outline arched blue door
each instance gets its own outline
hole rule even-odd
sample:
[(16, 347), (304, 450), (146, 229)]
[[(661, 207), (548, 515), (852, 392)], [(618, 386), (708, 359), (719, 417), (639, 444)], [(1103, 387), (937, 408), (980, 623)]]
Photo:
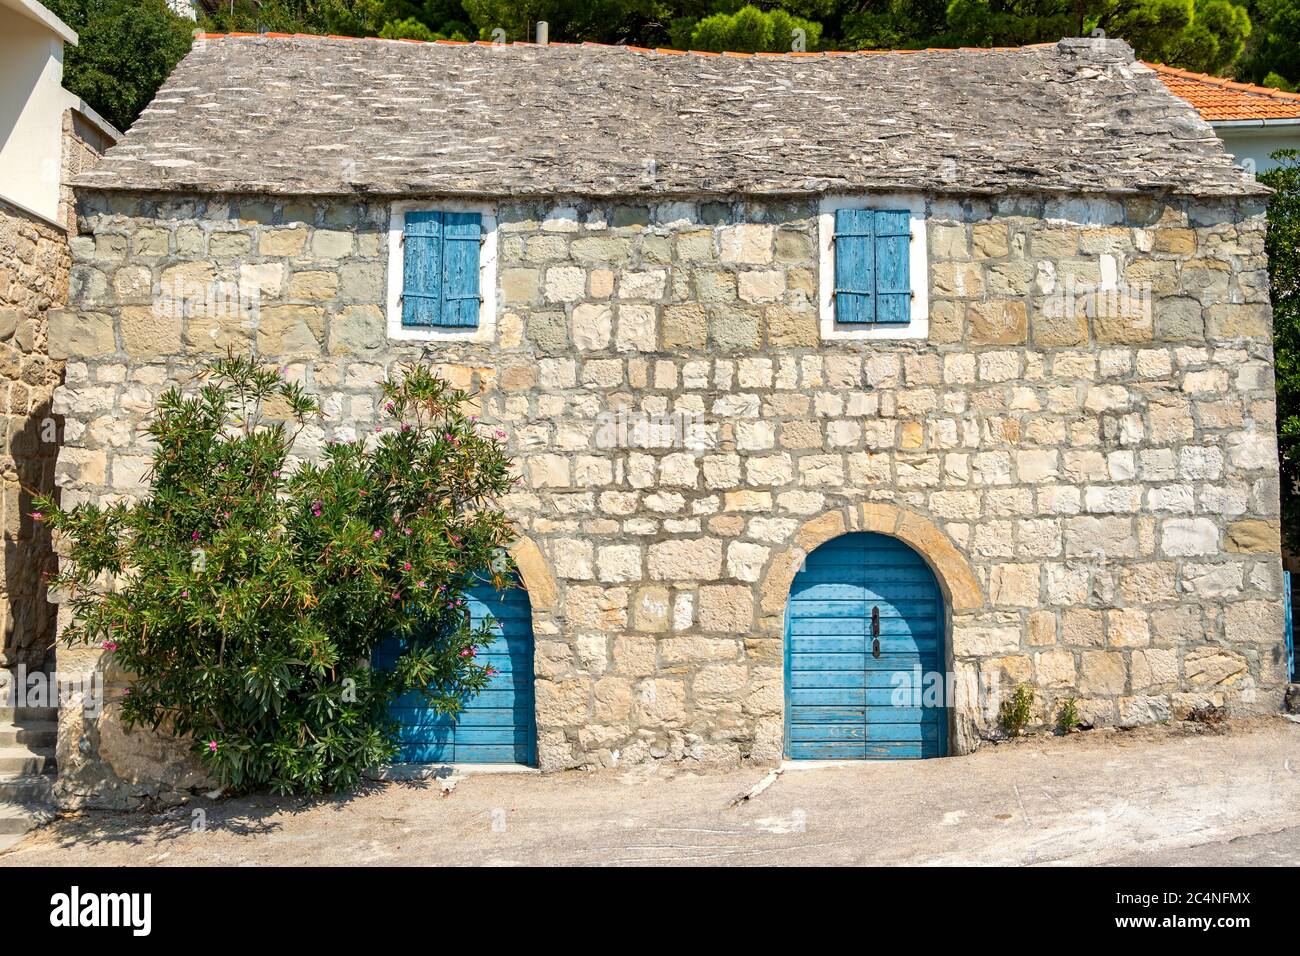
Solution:
[[(475, 627), (490, 614), (496, 639), (478, 652), (477, 661), (493, 666), (498, 672), (480, 694), (468, 699), (456, 719), (433, 713), (420, 693), (411, 692), (396, 699), (391, 711), (400, 724), (398, 761), (413, 763), (504, 763), (535, 764), (534, 652), (530, 602), (523, 587), (512, 587), (503, 593), (488, 585), (468, 590), (466, 599)], [(396, 657), (396, 643), (386, 642), (375, 655), (374, 666), (392, 668)]]
[(786, 755), (795, 759), (878, 759), (946, 756), (947, 711), (941, 706), (925, 706), (925, 686), (933, 688), (934, 675), (944, 674), (944, 602), (934, 574), (917, 553), (900, 540), (882, 534), (861, 532), (838, 537), (813, 551), (792, 583), (786, 618), (785, 655)]

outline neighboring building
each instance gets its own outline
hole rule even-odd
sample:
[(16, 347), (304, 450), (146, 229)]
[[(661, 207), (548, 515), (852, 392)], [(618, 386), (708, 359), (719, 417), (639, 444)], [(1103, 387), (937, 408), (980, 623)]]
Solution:
[(1149, 64), (1172, 92), (1191, 103), (1211, 126), (1240, 165), (1246, 165), (1255, 172), (1264, 172), (1277, 166), (1271, 154), (1280, 149), (1300, 149), (1300, 95), (1155, 64)]
[[(65, 504), (143, 493), (150, 453), (140, 428), (158, 395), (228, 348), (252, 350), (321, 397), (325, 420), (301, 436), (307, 450), (374, 432), (376, 383), (399, 362), (427, 357), (453, 382), (480, 392), (485, 426), (506, 430), (524, 481), (503, 504), (518, 523), (522, 585), (506, 604), (497, 655), (513, 668), (453, 729), (410, 713), (407, 760), (514, 761), (552, 769), (675, 760), (717, 765), (804, 758), (964, 754), (998, 731), (998, 693), (1028, 683), (1046, 726), (1072, 697), (1087, 723), (1131, 726), (1221, 707), (1233, 713), (1278, 712), (1285, 688), (1277, 449), (1262, 187), (1231, 162), (1210, 128), (1117, 41), (1076, 40), (1016, 50), (827, 55), (715, 56), (614, 48), (509, 46), (266, 36), (201, 39), (119, 147), (79, 180), (73, 303), (51, 322), (51, 351), (68, 366), (55, 406), (68, 420), (58, 471)], [(119, 806), (196, 781), (186, 760), (143, 730), (124, 731), (112, 701), (101, 718), (65, 708), (58, 756), (65, 799)], [(890, 699), (897, 677), (917, 672), (954, 683), (938, 708)]]
[[(46, 602), (41, 574), (55, 565), (49, 541), (29, 519), (32, 492), (52, 490), (59, 424), (50, 411), (51, 395), (62, 374), (62, 365), (45, 355), (46, 311), (67, 303), (69, 262), (67, 231), (76, 227), (68, 178), (86, 168), (121, 135), (82, 101), (61, 87), (64, 44), (78, 42), (75, 32), (35, 0), (0, 0), (0, 399), (5, 426), (6, 455), (0, 465), (4, 542), (3, 577), (0, 581), (0, 668), (42, 668), (54, 636), (54, 609)], [(8, 674), (0, 670), (0, 692), (8, 686)]]

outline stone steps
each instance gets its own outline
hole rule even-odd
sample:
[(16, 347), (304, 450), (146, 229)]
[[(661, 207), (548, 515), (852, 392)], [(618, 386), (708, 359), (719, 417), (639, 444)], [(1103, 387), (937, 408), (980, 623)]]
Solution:
[(22, 774), (0, 775), (0, 803), (27, 805), (53, 804), (53, 788), (56, 778), (52, 772), (40, 775)]
[[(58, 708), (1, 706), (0, 711), (0, 851), (22, 839), (24, 834), (54, 818), (53, 786), (56, 780), (56, 751), (58, 731)], [(12, 685), (13, 677), (0, 671), (0, 684)]]
[(58, 708), (52, 707), (20, 707), (2, 706), (0, 710), (0, 726), (16, 723), (41, 722), (58, 722)]
[(37, 775), (54, 773), (56, 767), (54, 747), (33, 747), (20, 744), (12, 746), (0, 746), (0, 775)]
[(36, 827), (48, 822), (55, 817), (54, 811), (46, 805), (34, 803), (0, 802), (0, 835), (10, 835), (23, 834)]
[(0, 724), (0, 749), (21, 746), (43, 748), (52, 748), (57, 744), (57, 721), (26, 721), (20, 724)]

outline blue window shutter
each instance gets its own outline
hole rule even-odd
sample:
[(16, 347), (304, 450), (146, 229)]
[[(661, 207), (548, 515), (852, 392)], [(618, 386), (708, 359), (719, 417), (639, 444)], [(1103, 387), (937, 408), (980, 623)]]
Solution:
[(450, 327), (477, 327), (479, 319), (480, 294), (479, 283), (479, 264), (481, 240), (481, 217), (479, 213), (457, 212), (444, 212), (443, 217), (444, 230), (442, 265), (443, 312), (441, 324)]
[(875, 322), (874, 248), (874, 213), (869, 210), (840, 209), (836, 211), (834, 240), (835, 246), (835, 320), (848, 325)]
[(875, 262), (876, 322), (884, 324), (905, 324), (910, 320), (911, 304), (911, 293), (909, 269), (910, 215), (908, 211), (890, 211), (875, 211)]
[(438, 211), (409, 211), (405, 214), (403, 248), (402, 324), (406, 326), (428, 327), (441, 324), (443, 295), (442, 269), (443, 247), (443, 214)]

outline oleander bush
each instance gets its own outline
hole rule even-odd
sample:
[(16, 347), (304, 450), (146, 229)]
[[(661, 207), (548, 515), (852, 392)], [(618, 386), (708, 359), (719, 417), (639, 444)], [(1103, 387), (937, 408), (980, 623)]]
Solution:
[[(483, 689), (493, 672), (476, 661), (475, 650), (491, 640), (489, 620), (473, 626), (463, 595), (468, 587), (487, 578), (503, 588), (514, 571), (505, 550), (512, 532), (496, 501), (513, 483), (500, 439), (468, 414), (469, 397), (417, 363), (380, 385), (385, 423), (361, 440), (326, 444), (312, 461), (297, 462), (294, 444), (320, 412), (315, 400), (276, 371), (232, 355), (213, 363), (189, 392), (173, 389), (160, 396), (147, 430), (155, 446), (148, 492), (135, 502), (81, 503), (66, 511), (48, 497), (37, 502), (36, 518), (48, 522), (61, 542), (62, 569), (50, 586), (66, 593), (76, 618), (60, 637), (68, 646), (90, 644), (109, 648), (131, 681), (122, 711), (126, 721), (186, 737), (212, 774), (229, 789), (308, 794), (354, 788), (365, 771), (394, 757), (396, 728), (387, 709), (394, 696), (418, 688), (439, 713), (457, 713), (463, 696)], [(367, 661), (384, 639), (400, 640), (403, 650), (391, 672), (370, 671)]]

